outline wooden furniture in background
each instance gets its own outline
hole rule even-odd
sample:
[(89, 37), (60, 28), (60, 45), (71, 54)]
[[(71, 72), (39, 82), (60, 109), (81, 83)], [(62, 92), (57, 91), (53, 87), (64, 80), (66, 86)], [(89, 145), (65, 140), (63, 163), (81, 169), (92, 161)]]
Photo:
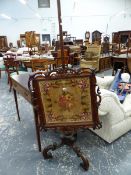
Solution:
[(111, 56), (112, 65), (113, 69), (112, 72), (112, 76), (113, 74), (114, 76), (117, 71), (117, 69), (122, 69), (122, 72), (127, 72), (128, 70), (127, 60), (130, 59), (131, 59), (131, 55), (123, 54), (119, 55)]
[(82, 162), (81, 166), (86, 170), (88, 170), (89, 164), (88, 160), (85, 158), (79, 148), (74, 145), (77, 139), (77, 131), (81, 129), (94, 128), (101, 128), (101, 124), (99, 120), (98, 113), (98, 107), (100, 104), (101, 99), (99, 89), (96, 93), (96, 83), (95, 74), (91, 70), (87, 69), (86, 72), (82, 70), (61, 69), (57, 69), (52, 71), (45, 74), (41, 73), (37, 73), (34, 75), (30, 76), (29, 83), (28, 83), (32, 98), (32, 104), (34, 107), (34, 114), (36, 125), (37, 137), (39, 141), (39, 148), (41, 148), (41, 140), (40, 135), (41, 129), (47, 130), (51, 129), (52, 130), (59, 131), (61, 134), (61, 144), (54, 143), (44, 148), (42, 152), (45, 159), (49, 159), (52, 158), (52, 154), (47, 152), (51, 150), (53, 151), (65, 145), (66, 145), (73, 149), (77, 156), (81, 158), (83, 162)]
[(31, 62), (32, 72), (37, 71), (47, 71), (47, 72), (52, 70), (53, 68), (54, 70), (54, 66), (53, 65), (55, 64), (52, 64), (56, 62), (53, 60), (38, 59), (33, 59), (35, 60), (31, 60)]
[(11, 91), (12, 87), (12, 82), (11, 77), (15, 74), (19, 75), (20, 74), (25, 73), (27, 71), (26, 68), (25, 68), (22, 66), (20, 61), (15, 60), (15, 56), (11, 56), (10, 58), (6, 57), (8, 58), (3, 58), (5, 67), (6, 69), (7, 74), (8, 78), (8, 80), (10, 87), (9, 91)]
[(12, 85), (12, 90), (13, 88), (15, 102), (17, 114), (18, 120), (20, 120), (19, 108), (18, 106), (17, 93), (21, 95), (23, 97), (30, 103), (31, 103), (31, 94), (28, 88), (28, 84), (29, 74), (28, 72), (25, 74), (15, 75), (11, 77)]
[[(62, 61), (61, 54), (61, 50), (57, 50), (57, 57), (55, 58), (56, 60), (56, 67), (62, 66)], [(69, 60), (69, 53), (67, 49), (64, 49), (64, 53), (62, 54), (64, 54), (63, 57), (65, 66), (69, 67), (68, 66)]]
[[(71, 37), (70, 33), (69, 35), (67, 31), (62, 31), (63, 35), (63, 39), (70, 37)], [(60, 40), (60, 34), (57, 34), (57, 40)]]
[(95, 45), (90, 45), (88, 46), (84, 56), (83, 57), (80, 62), (80, 67), (83, 68), (93, 68), (97, 71), (99, 71), (99, 63), (101, 51), (101, 45), (97, 45), (93, 44)]
[(7, 38), (6, 36), (0, 36), (0, 50), (1, 52), (5, 52), (9, 49), (8, 45)]
[[(20, 46), (22, 47), (22, 46), (27, 46), (28, 47), (28, 45), (30, 45), (30, 43), (29, 42), (32, 42), (31, 41), (27, 39), (28, 40), (26, 44), (26, 34), (20, 34)], [(36, 45), (40, 45), (40, 34), (35, 33), (35, 43), (32, 43), (32, 45), (36, 46)], [(29, 42), (28, 42), (29, 41)]]
[(131, 58), (127, 58), (127, 65), (129, 73), (131, 74)]
[[(25, 32), (25, 34), (26, 45), (29, 49), (29, 54), (32, 55), (36, 53), (34, 52), (38, 52), (40, 44), (40, 36), (38, 37), (39, 34), (36, 34), (35, 31), (29, 31)], [(37, 47), (37, 51), (36, 49)]]
[(109, 56), (105, 56), (107, 57), (101, 57), (99, 61), (99, 70), (100, 72), (103, 71), (107, 70), (112, 68), (111, 59), (111, 57)]
[(109, 37), (110, 36), (106, 35), (103, 37), (102, 48), (102, 49), (101, 53), (104, 54), (109, 54), (110, 52), (110, 46)]
[[(50, 66), (48, 67), (51, 67), (53, 70), (56, 66), (56, 60), (55, 59), (53, 60), (45, 58), (40, 58), (42, 59), (38, 58), (34, 58), (36, 59), (24, 60), (22, 62), (23, 64), (27, 69), (30, 68), (33, 70), (31, 71), (36, 71), (34, 70), (33, 69), (32, 67), (35, 62), (36, 62), (36, 66), (38, 61), (39, 63), (38, 62), (38, 66), (41, 61), (41, 66), (40, 66), (42, 69), (42, 63), (43, 65), (43, 70), (44, 68), (44, 62), (46, 64), (47, 62)], [(34, 62), (33, 64), (31, 63)]]
[(100, 45), (101, 43), (101, 35), (102, 33), (97, 30), (96, 29), (93, 33), (92, 31), (92, 42), (93, 44), (97, 44)]
[(75, 45), (83, 46), (83, 39), (76, 39), (74, 42)]
[(87, 31), (85, 33), (85, 41), (88, 42), (89, 42), (90, 37), (90, 33), (91, 32)]
[(131, 51), (131, 32), (130, 30), (128, 31), (123, 31), (113, 32), (112, 35), (112, 43), (115, 43), (116, 44), (116, 48), (114, 52), (118, 54), (126, 53), (130, 53)]

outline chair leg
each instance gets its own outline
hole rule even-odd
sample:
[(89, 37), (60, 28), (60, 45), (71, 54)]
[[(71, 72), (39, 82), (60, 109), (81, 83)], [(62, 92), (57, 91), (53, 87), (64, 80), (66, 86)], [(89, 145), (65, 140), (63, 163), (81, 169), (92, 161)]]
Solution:
[(89, 166), (89, 160), (88, 162), (87, 158), (85, 158), (79, 148), (75, 146), (74, 145), (75, 142), (77, 137), (77, 136), (76, 132), (75, 134), (71, 135), (71, 138), (68, 134), (68, 136), (66, 135), (65, 134), (63, 138), (60, 139), (62, 140), (60, 144), (54, 143), (53, 144), (48, 146), (44, 148), (43, 153), (44, 160), (45, 159), (49, 159), (53, 157), (50, 151), (49, 153), (48, 151), (52, 150), (53, 151), (63, 146), (64, 145), (66, 145), (72, 148), (73, 150), (77, 155), (77, 156), (81, 158), (83, 162), (81, 163), (80, 164), (81, 167), (86, 171), (88, 170)]
[(9, 83), (10, 89), (9, 87), (9, 92), (11, 92), (12, 88), (12, 82), (10, 76), (9, 79)]

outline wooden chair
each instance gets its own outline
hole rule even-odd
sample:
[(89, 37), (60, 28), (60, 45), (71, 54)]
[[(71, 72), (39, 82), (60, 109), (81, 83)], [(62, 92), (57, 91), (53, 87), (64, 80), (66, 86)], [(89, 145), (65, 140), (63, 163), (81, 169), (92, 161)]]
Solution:
[[(62, 66), (61, 52), (61, 50), (58, 50), (57, 53), (56, 63), (56, 67), (58, 67)], [(66, 67), (68, 67), (69, 59), (69, 54), (67, 49), (64, 49), (64, 63)], [(70, 65), (69, 64), (69, 66), (70, 66)]]
[[(40, 59), (34, 59), (36, 60), (31, 60), (32, 70), (32, 72), (37, 71), (47, 71), (47, 72), (54, 68), (53, 65), (53, 61), (51, 60), (52, 61), (48, 60)], [(54, 62), (55, 64), (55, 61)]]
[(95, 68), (97, 72), (98, 70), (99, 72), (99, 64), (101, 49), (101, 45), (89, 45), (87, 48), (87, 49), (83, 58), (80, 62), (80, 67), (83, 68)]
[(11, 91), (12, 85), (11, 76), (15, 75), (16, 74), (21, 74), (27, 72), (27, 69), (21, 66), (21, 62), (14, 59), (16, 58), (14, 57), (7, 58), (9, 57), (5, 58), (4, 59), (4, 63), (8, 77), (8, 83), (10, 84), (10, 88), (9, 91)]
[(51, 150), (53, 151), (62, 146), (66, 145), (73, 149), (77, 156), (81, 158), (83, 162), (81, 165), (85, 170), (88, 170), (89, 164), (88, 160), (85, 158), (79, 148), (74, 145), (77, 138), (77, 131), (81, 129), (94, 128), (101, 128), (101, 124), (98, 117), (98, 107), (100, 104), (101, 99), (99, 89), (100, 88), (96, 89), (96, 80), (94, 72), (89, 69), (84, 70), (78, 69), (80, 70), (76, 70), (65, 68), (67, 69), (56, 69), (50, 72), (45, 73), (43, 72), (39, 72), (33, 75), (29, 78), (28, 86), (31, 93), (32, 99), (32, 103), (34, 107), (34, 113), (36, 129), (38, 145), (39, 147), (39, 151), (41, 151), (41, 143), (40, 132), (42, 129), (47, 130), (52, 129), (56, 131), (59, 131), (62, 135), (60, 144), (53, 143), (53, 144), (48, 146), (44, 148), (42, 152), (45, 159), (52, 158), (52, 154), (47, 152)]

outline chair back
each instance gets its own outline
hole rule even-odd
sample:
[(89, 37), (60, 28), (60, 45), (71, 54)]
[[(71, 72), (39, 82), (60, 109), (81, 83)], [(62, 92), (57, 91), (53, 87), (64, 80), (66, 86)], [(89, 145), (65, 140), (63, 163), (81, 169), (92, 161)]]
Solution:
[[(69, 56), (68, 51), (67, 49), (64, 49), (64, 57), (68, 57)], [(57, 53), (57, 57), (60, 58), (61, 58), (61, 50), (58, 50)]]
[(92, 68), (97, 70), (95, 71), (99, 71), (99, 62), (101, 50), (101, 45), (89, 45), (87, 48), (87, 49), (84, 56), (83, 55), (83, 59), (81, 59), (80, 63), (80, 67), (83, 68)]
[(94, 45), (89, 45), (87, 48), (86, 52), (89, 53), (89, 52), (92, 53), (97, 56), (100, 57), (101, 49), (101, 45), (97, 45), (93, 44)]
[(10, 75), (10, 73), (15, 72), (18, 74), (18, 68), (20, 64), (18, 60), (17, 62), (15, 59), (15, 57), (9, 57), (11, 58), (6, 57), (8, 58), (3, 58), (4, 64), (6, 68), (7, 73)]
[(37, 71), (47, 71), (51, 70), (51, 63), (52, 65), (51, 61), (46, 60), (42, 59), (33, 59), (35, 60), (31, 60), (32, 70), (32, 72)]
[[(61, 54), (61, 50), (58, 50), (57, 53), (57, 58), (55, 58), (56, 62), (56, 67), (58, 67), (62, 66), (62, 61)], [(64, 49), (64, 65), (67, 66), (68, 66), (69, 60), (69, 54), (67, 49)]]

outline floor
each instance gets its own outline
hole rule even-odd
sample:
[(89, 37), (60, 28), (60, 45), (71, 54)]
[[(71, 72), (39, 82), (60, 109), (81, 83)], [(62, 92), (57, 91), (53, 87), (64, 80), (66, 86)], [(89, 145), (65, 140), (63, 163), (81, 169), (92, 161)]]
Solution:
[[(36, 139), (34, 122), (33, 115), (32, 106), (27, 102), (18, 94), (19, 107), (20, 111), (21, 121), (19, 122), (17, 118), (13, 94), (9, 92), (9, 87), (7, 84), (7, 79), (6, 74), (2, 71), (2, 77), (0, 80), (0, 175), (63, 175), (88, 175), (131, 175), (131, 131), (126, 134), (111, 144), (107, 143), (89, 130), (82, 132), (78, 133), (78, 139), (76, 144), (80, 147), (85, 156), (88, 157), (90, 165), (88, 171), (84, 171), (79, 165), (81, 161), (72, 150), (65, 146), (59, 149), (53, 153), (53, 160), (44, 160), (42, 154), (38, 151)], [(59, 141), (58, 133), (48, 132), (42, 133), (42, 147), (52, 143), (52, 141)], [(105, 71), (104, 75), (108, 74)]]

